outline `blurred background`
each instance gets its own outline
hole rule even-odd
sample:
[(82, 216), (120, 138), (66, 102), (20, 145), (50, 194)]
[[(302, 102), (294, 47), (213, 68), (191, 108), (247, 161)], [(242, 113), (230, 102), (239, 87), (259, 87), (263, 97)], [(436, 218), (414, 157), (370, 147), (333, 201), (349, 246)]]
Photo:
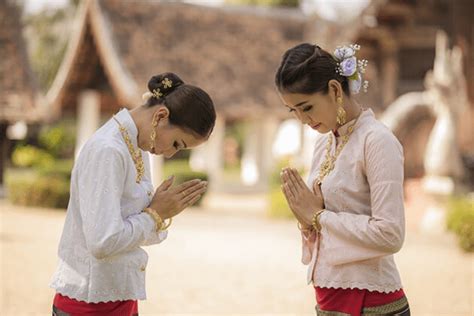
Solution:
[(301, 265), (299, 233), (279, 187), (280, 168), (290, 165), (305, 174), (309, 169), (315, 132), (302, 126), (287, 112), (278, 97), (272, 79), (285, 50), (301, 42), (315, 43), (331, 52), (339, 45), (354, 43), (362, 45), (358, 57), (370, 60), (365, 77), (370, 83), (368, 93), (355, 96), (364, 107), (370, 108), (395, 133), (405, 150), (406, 245), (396, 257), (414, 315), (473, 315), (474, 311), (474, 126), (474, 2), (469, 0), (243, 0), (148, 1), (128, 0), (0, 0), (0, 113), (1, 315), (49, 315), (53, 292), (47, 285), (56, 263), (56, 251), (69, 197), (70, 174), (75, 158), (86, 140), (119, 109), (140, 107), (149, 77), (169, 70), (178, 74), (185, 82), (203, 87), (212, 97), (219, 115), (210, 141), (195, 150), (181, 152), (170, 160), (151, 157), (154, 185), (173, 173), (179, 183), (195, 177), (209, 180), (210, 189), (198, 205), (176, 219), (168, 241), (147, 249), (150, 255), (147, 280), (148, 300), (140, 304), (141, 315), (242, 315), (313, 315), (315, 299), (311, 287), (305, 285), (305, 267)]

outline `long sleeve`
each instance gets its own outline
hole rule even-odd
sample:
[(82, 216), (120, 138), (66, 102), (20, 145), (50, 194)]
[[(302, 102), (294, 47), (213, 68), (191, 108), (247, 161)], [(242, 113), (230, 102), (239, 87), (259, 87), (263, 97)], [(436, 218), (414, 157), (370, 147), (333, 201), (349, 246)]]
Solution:
[(328, 241), (329, 248), (324, 249), (325, 259), (330, 263), (335, 265), (370, 259), (395, 253), (399, 251), (403, 243), (405, 231), (405, 224), (403, 198), (403, 153), (402, 148), (397, 139), (388, 131), (382, 131), (367, 135), (364, 152), (366, 175), (370, 190), (371, 215), (362, 215), (345, 212), (335, 212), (327, 210), (321, 214), (320, 221), (322, 228), (321, 236)]
[(93, 256), (99, 259), (125, 252), (144, 244), (156, 243), (166, 238), (166, 233), (159, 234), (154, 231), (154, 221), (147, 213), (139, 213), (123, 218), (120, 203), (124, 189), (126, 178), (126, 164), (119, 150), (111, 146), (104, 145), (103, 147), (96, 146), (89, 148), (78, 177), (80, 204), (80, 213), (83, 225), (82, 225), (87, 247)]

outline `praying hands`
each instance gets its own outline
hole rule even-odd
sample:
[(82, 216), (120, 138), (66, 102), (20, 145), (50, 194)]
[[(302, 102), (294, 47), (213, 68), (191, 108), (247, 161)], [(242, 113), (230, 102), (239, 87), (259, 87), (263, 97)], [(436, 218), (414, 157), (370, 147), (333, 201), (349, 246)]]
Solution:
[(300, 175), (295, 169), (286, 168), (281, 171), (282, 186), (282, 190), (285, 196), (289, 206), (295, 216), (304, 229), (312, 226), (312, 220), (314, 213), (323, 209), (324, 205), (322, 193), (319, 185), (315, 184), (312, 192), (306, 185)]

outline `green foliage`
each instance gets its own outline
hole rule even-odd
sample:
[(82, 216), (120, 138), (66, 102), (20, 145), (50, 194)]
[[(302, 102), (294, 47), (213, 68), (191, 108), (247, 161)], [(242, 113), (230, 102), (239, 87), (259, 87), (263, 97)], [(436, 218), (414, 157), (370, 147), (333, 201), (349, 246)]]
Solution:
[(15, 148), (12, 154), (12, 161), (15, 166), (20, 167), (48, 167), (54, 165), (54, 158), (51, 154), (44, 150), (30, 145), (26, 145)]
[[(177, 160), (169, 160), (164, 163), (164, 177), (167, 178), (174, 175), (175, 179), (174, 181), (174, 185), (177, 185), (193, 179), (199, 179), (204, 181), (208, 181), (208, 175), (204, 172), (200, 172), (194, 171), (190, 169), (188, 161), (183, 159)], [(195, 205), (200, 205), (205, 194), (203, 196)]]
[(9, 200), (14, 204), (29, 206), (36, 206), (54, 208), (67, 208), (69, 197), (69, 189), (70, 183), (68, 179), (62, 177), (52, 176), (42, 176), (33, 170), (22, 171), (8, 170), (6, 177), (6, 185)]
[(59, 177), (64, 179), (68, 179), (71, 177), (71, 173), (73, 168), (74, 160), (72, 159), (60, 159), (53, 162), (55, 163), (51, 165), (41, 166), (37, 168), (38, 173), (40, 176), (44, 176), (46, 177), (50, 176), (55, 177)]
[(42, 129), (39, 135), (39, 141), (42, 147), (43, 147), (51, 154), (56, 157), (72, 157), (74, 150), (75, 142), (75, 138), (74, 125), (63, 122), (53, 126), (49, 126)]
[(294, 216), (290, 209), (288, 205), (285, 197), (283, 193), (279, 187), (275, 187), (270, 190), (269, 196), (270, 202), (270, 206), (268, 212), (270, 217), (277, 218), (286, 218), (290, 219), (294, 218)]
[(227, 0), (227, 3), (234, 4), (248, 5), (269, 6), (277, 6), (294, 7), (298, 7), (299, 4), (299, 0)]
[(14, 150), (12, 156), (12, 161), (14, 166), (23, 168), (28, 167), (34, 168), (44, 174), (57, 175), (65, 177), (69, 177), (72, 169), (73, 163), (72, 159), (57, 159), (64, 157), (73, 157), (75, 142), (74, 131), (74, 127), (64, 122), (56, 125), (44, 127), (39, 134), (38, 140), (41, 148), (30, 145), (18, 145)]
[(474, 252), (474, 200), (467, 198), (457, 198), (450, 201), (449, 206), (449, 212), (447, 218), (447, 225), (448, 229), (454, 232), (458, 236), (460, 247), (466, 251)]

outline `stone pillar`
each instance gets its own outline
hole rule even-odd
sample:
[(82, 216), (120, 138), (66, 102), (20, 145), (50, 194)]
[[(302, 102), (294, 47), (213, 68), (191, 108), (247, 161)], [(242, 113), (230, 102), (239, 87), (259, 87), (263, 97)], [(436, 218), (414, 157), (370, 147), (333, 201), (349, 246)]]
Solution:
[(259, 180), (260, 176), (260, 171), (258, 167), (258, 156), (261, 134), (257, 121), (252, 121), (247, 123), (243, 149), (241, 164), (241, 179), (243, 184), (247, 186), (252, 186), (256, 185)]
[(250, 122), (247, 130), (244, 147), (244, 151), (242, 159), (242, 163), (241, 178), (243, 183), (248, 186), (252, 186), (256, 185), (264, 187), (268, 185), (269, 176), (274, 171), (275, 163), (273, 156), (272, 149), (273, 142), (277, 132), (278, 126), (278, 119), (270, 117), (262, 120), (255, 120)]
[(269, 184), (269, 178), (274, 171), (274, 169), (276, 166), (276, 162), (273, 155), (272, 146), (276, 136), (279, 125), (278, 119), (274, 117), (268, 117), (260, 122), (260, 127), (262, 131), (262, 138), (261, 142), (259, 160), (258, 158), (260, 173), (260, 182), (266, 186)]
[(222, 184), (222, 173), (224, 164), (223, 161), (223, 148), (225, 133), (225, 119), (218, 115), (214, 129), (208, 141), (204, 144), (192, 150), (190, 161), (190, 165), (193, 170), (207, 171), (209, 178), (209, 187), (211, 191), (218, 187)]
[(93, 134), (98, 128), (100, 123), (100, 93), (94, 90), (84, 90), (79, 94), (78, 101), (77, 124), (77, 132), (75, 154), (76, 159), (82, 147), (85, 143)]

